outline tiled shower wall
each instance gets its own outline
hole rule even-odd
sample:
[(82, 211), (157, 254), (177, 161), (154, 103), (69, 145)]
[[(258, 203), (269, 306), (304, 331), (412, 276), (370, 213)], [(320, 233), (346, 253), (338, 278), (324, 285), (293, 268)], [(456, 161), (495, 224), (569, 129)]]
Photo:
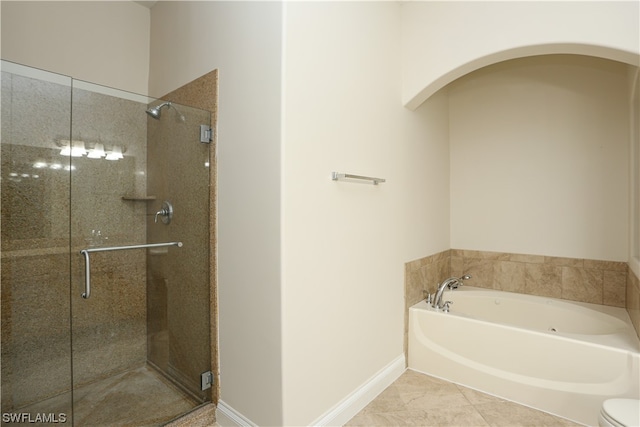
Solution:
[(433, 255), (405, 263), (405, 347), (406, 343), (408, 308), (424, 298), (424, 292), (434, 293), (438, 284), (447, 277), (469, 274), (473, 277), (467, 283), (473, 286), (492, 289), (626, 308), (640, 338), (640, 281), (631, 270), (627, 263), (584, 259), (452, 249)]

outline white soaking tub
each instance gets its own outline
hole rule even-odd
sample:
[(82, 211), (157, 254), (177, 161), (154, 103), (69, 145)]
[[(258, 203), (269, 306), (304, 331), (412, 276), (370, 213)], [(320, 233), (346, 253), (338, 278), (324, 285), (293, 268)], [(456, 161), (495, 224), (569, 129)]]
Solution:
[(597, 425), (599, 412), (604, 400), (615, 397), (640, 398), (640, 343), (625, 309), (464, 286), (454, 291), (445, 291), (442, 301), (452, 301), (450, 312), (436, 311), (423, 300), (409, 309), (409, 368), (560, 416), (587, 425)]

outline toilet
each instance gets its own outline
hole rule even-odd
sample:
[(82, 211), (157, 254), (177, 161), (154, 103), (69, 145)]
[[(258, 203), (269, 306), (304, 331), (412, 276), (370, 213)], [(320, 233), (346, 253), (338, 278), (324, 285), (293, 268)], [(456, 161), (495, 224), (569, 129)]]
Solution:
[(599, 427), (636, 427), (640, 426), (640, 400), (636, 399), (631, 399), (618, 398), (606, 400), (603, 404), (599, 416)]

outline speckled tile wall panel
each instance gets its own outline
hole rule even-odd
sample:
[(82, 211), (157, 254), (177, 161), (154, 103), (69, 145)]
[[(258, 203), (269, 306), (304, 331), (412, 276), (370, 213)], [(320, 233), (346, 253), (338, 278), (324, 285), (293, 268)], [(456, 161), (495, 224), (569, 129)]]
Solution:
[[(92, 288), (90, 299), (81, 298), (82, 281), (74, 281), (72, 289), (73, 318), (74, 386), (77, 387), (105, 377), (144, 365), (146, 358), (146, 286), (145, 255), (143, 251), (118, 251), (112, 252), (95, 253), (91, 255), (91, 274)], [(81, 271), (74, 271), (74, 277), (82, 277), (83, 266), (79, 266)]]
[(69, 134), (71, 92), (70, 87), (2, 72), (2, 126), (1, 130), (2, 212), (1, 242), (3, 251), (55, 247), (67, 243), (69, 232), (68, 212), (69, 208), (69, 171), (64, 169), (70, 165), (68, 159), (60, 156), (55, 141), (62, 136)]
[[(72, 110), (72, 139), (93, 143), (104, 143), (106, 151), (116, 144), (124, 149), (124, 158), (116, 161), (78, 157), (71, 157), (71, 239), (73, 247), (86, 248), (95, 244), (103, 246), (119, 246), (146, 243), (146, 206), (142, 203), (123, 200), (123, 196), (146, 193), (146, 182), (139, 177), (146, 175), (146, 104), (89, 90), (74, 88)], [(84, 258), (74, 249), (71, 256), (72, 274), (71, 290), (73, 319), (74, 387), (143, 365), (146, 359), (146, 281), (145, 252), (140, 250), (91, 253), (91, 296), (88, 300), (81, 297), (84, 284)], [(93, 240), (92, 230), (100, 230), (102, 241)]]
[(58, 255), (40, 256), (22, 256), (14, 257), (3, 253), (2, 264), (2, 316), (2, 405), (4, 410), (20, 407), (33, 402), (47, 398), (70, 389), (70, 371), (71, 357), (69, 335), (69, 279), (68, 270), (69, 256), (64, 252)]

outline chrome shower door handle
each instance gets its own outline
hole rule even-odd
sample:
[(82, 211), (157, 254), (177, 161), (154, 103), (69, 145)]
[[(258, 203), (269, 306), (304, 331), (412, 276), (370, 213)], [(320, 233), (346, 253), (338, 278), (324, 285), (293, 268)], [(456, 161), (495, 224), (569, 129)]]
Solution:
[(173, 215), (173, 208), (170, 202), (166, 201), (164, 201), (162, 205), (162, 209), (155, 214), (154, 219), (154, 223), (158, 223), (158, 216), (161, 216), (162, 223), (167, 224), (171, 222)]
[(175, 242), (158, 243), (135, 245), (108, 247), (97, 247), (81, 250), (80, 253), (84, 258), (85, 262), (85, 290), (81, 295), (83, 299), (88, 299), (91, 294), (90, 257), (90, 253), (99, 252), (104, 252), (125, 250), (155, 248), (173, 246), (181, 247), (184, 245), (180, 240)]
[(90, 265), (89, 250), (83, 250), (80, 252), (82, 256), (83, 255), (85, 263), (85, 290), (81, 295), (83, 299), (88, 299), (91, 293), (90, 272)]

